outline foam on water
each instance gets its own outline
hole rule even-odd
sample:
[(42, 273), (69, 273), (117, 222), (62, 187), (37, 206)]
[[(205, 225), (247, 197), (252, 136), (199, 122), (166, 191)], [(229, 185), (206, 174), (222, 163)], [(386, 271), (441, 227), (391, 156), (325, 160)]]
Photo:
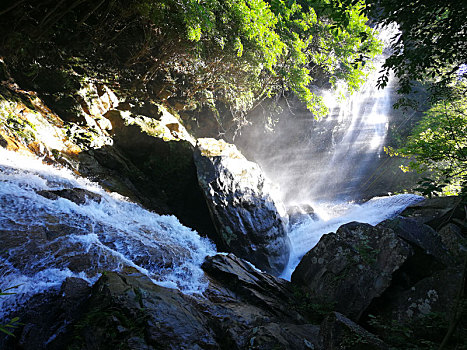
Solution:
[(383, 197), (376, 197), (362, 204), (348, 203), (319, 203), (311, 206), (315, 209), (318, 219), (310, 217), (297, 223), (290, 228), (289, 235), (291, 242), (292, 249), (288, 265), (280, 277), (289, 280), (294, 270), (304, 255), (317, 244), (322, 235), (336, 231), (342, 225), (354, 221), (375, 225), (398, 214), (408, 206), (420, 201), (424, 197), (408, 194)]
[[(150, 212), (114, 193), (108, 193), (96, 184), (76, 176), (68, 170), (46, 165), (39, 160), (0, 149), (0, 241), (0, 289), (21, 285), (14, 290), (15, 294), (0, 298), (0, 312), (7, 313), (35, 294), (59, 287), (67, 277), (79, 277), (94, 283), (105, 269), (119, 271), (125, 268), (133, 268), (145, 274), (156, 283), (168, 287), (177, 288), (186, 293), (202, 293), (208, 284), (200, 267), (206, 256), (216, 254), (214, 245), (208, 240), (199, 236), (196, 232), (180, 224), (175, 216), (163, 216)], [(80, 188), (102, 195), (101, 202), (89, 201), (82, 206), (63, 198), (52, 200), (37, 194), (41, 190), (59, 190), (67, 188)]]

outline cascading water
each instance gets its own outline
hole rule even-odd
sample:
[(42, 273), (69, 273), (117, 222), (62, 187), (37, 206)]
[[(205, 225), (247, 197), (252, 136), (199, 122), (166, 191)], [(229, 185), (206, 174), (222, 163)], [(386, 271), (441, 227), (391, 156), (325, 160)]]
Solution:
[(290, 226), (289, 233), (292, 249), (288, 265), (280, 277), (290, 280), (291, 275), (303, 256), (312, 248), (317, 244), (322, 235), (336, 231), (343, 224), (355, 221), (375, 225), (383, 221), (396, 215), (408, 206), (422, 200), (422, 197), (409, 194), (384, 197), (376, 197), (363, 204), (359, 205), (354, 203), (322, 203), (315, 207), (314, 215), (306, 215), (306, 213), (296, 222)]
[[(161, 216), (150, 212), (116, 194), (106, 192), (95, 184), (75, 176), (69, 171), (45, 165), (39, 160), (0, 149), (0, 242), (0, 289), (20, 285), (12, 291), (16, 294), (0, 298), (0, 312), (5, 314), (35, 294), (46, 290), (60, 287), (65, 278), (73, 276), (82, 278), (90, 282), (96, 281), (102, 271), (133, 268), (150, 277), (155, 283), (179, 289), (187, 293), (201, 293), (208, 284), (200, 267), (206, 256), (216, 254), (212, 243), (183, 225), (173, 216)], [(65, 198), (48, 199), (37, 192), (74, 188), (84, 189), (99, 195), (100, 199), (79, 205)]]
[[(244, 152), (259, 162), (272, 181), (281, 187), (283, 194), (283, 200), (287, 205), (311, 201), (331, 201), (338, 202), (362, 199), (362, 194), (366, 196), (365, 190), (374, 172), (380, 163), (387, 132), (389, 118), (393, 110), (392, 106), (395, 101), (395, 83), (391, 76), (386, 89), (377, 89), (376, 84), (381, 66), (384, 61), (384, 54), (373, 62), (375, 68), (369, 75), (366, 82), (360, 91), (340, 102), (338, 95), (329, 90), (321, 92), (330, 110), (329, 116), (317, 121), (309, 111), (302, 104), (295, 100), (286, 102), (273, 131), (265, 133), (262, 125), (245, 131), (236, 141)], [(383, 41), (394, 35), (394, 28), (382, 32)]]
[[(289, 227), (292, 250), (289, 264), (281, 276), (288, 279), (302, 256), (315, 245), (323, 234), (334, 232), (343, 224), (354, 221), (376, 224), (395, 215), (411, 204), (421, 200), (420, 196), (408, 195), (375, 198), (361, 205), (355, 203), (367, 196), (365, 189), (379, 166), (394, 101), (395, 83), (391, 76), (386, 89), (378, 90), (376, 84), (385, 54), (373, 61), (375, 68), (360, 91), (340, 102), (334, 94), (328, 91), (322, 93), (330, 109), (330, 114), (325, 118), (318, 121), (297, 101), (287, 101), (274, 131), (263, 137), (264, 129), (248, 130), (238, 138), (237, 142), (243, 151), (258, 162), (272, 181), (280, 186), (284, 203), (295, 212)], [(383, 29), (379, 38), (387, 45), (389, 39), (398, 32), (395, 27)]]

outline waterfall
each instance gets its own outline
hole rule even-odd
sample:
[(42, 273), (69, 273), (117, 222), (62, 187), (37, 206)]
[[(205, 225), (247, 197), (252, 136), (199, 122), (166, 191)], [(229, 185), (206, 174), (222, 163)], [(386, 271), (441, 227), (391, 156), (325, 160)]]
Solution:
[[(396, 85), (391, 74), (387, 87), (383, 89), (378, 89), (376, 83), (387, 52), (373, 60), (374, 69), (369, 73), (366, 81), (361, 90), (341, 100), (336, 92), (325, 90), (318, 91), (324, 98), (330, 110), (329, 116), (316, 121), (311, 112), (307, 110), (303, 104), (295, 99), (289, 100), (284, 98), (281, 103), (282, 112), (277, 116), (273, 130), (266, 131), (262, 122), (244, 130), (235, 141), (244, 153), (258, 162), (271, 180), (280, 186), (284, 202), (289, 205), (311, 201), (332, 201), (336, 202), (358, 200), (367, 197), (366, 191), (382, 160), (383, 148), (387, 133), (389, 118), (393, 110), (392, 106), (395, 102)], [(392, 27), (381, 31), (380, 37), (384, 44), (398, 31)], [(256, 115), (251, 116), (252, 120), (261, 120), (262, 111), (258, 110)]]
[[(207, 285), (201, 266), (206, 256), (215, 254), (214, 244), (183, 225), (174, 216), (161, 216), (150, 212), (114, 193), (108, 193), (97, 185), (75, 175), (69, 171), (44, 164), (38, 159), (23, 156), (0, 148), (0, 239), (2, 243), (0, 250), (0, 289), (20, 285), (12, 291), (16, 294), (0, 297), (0, 313), (7, 313), (35, 294), (59, 287), (66, 277), (80, 277), (92, 283), (106, 270), (123, 271), (132, 269), (146, 275), (158, 284), (179, 289), (186, 293), (202, 293)], [(50, 199), (40, 195), (41, 191), (50, 191), (77, 188), (92, 192), (98, 198), (79, 205), (65, 198)]]
[[(318, 165), (319, 173), (316, 179), (302, 191), (302, 196), (316, 200), (323, 198), (327, 200), (341, 201), (359, 200), (366, 180), (377, 167), (382, 153), (388, 127), (389, 117), (394, 102), (391, 98), (394, 94), (394, 86), (392, 77), (387, 87), (383, 90), (377, 90), (376, 85), (379, 69), (375, 69), (369, 77), (362, 90), (340, 103), (335, 104), (330, 110), (329, 116), (322, 121), (324, 130), (329, 130), (330, 135), (328, 136), (331, 141), (325, 153), (320, 155), (317, 164), (312, 161), (314, 165)], [(379, 68), (382, 62), (378, 61)], [(333, 98), (331, 94), (327, 99)]]
[[(286, 100), (282, 105), (282, 111), (274, 128), (265, 133), (263, 124), (246, 131), (236, 140), (241, 150), (260, 164), (268, 177), (280, 187), (282, 198), (292, 215), (290, 219), (289, 232), (292, 248), (289, 264), (281, 276), (288, 279), (303, 255), (315, 246), (323, 234), (334, 232), (343, 224), (353, 221), (376, 224), (397, 214), (409, 205), (420, 201), (421, 197), (413, 195), (401, 195), (389, 197), (377, 197), (363, 204), (356, 203), (368, 196), (366, 190), (379, 170), (390, 117), (393, 112), (393, 108), (396, 86), (395, 79), (390, 75), (388, 85), (383, 89), (378, 89), (376, 83), (387, 52), (373, 60), (374, 69), (370, 72), (364, 85), (360, 91), (341, 101), (333, 91), (320, 91), (330, 109), (329, 116), (320, 120), (315, 120), (310, 112), (297, 100)], [(387, 48), (389, 39), (398, 33), (396, 26), (381, 30), (380, 38)]]

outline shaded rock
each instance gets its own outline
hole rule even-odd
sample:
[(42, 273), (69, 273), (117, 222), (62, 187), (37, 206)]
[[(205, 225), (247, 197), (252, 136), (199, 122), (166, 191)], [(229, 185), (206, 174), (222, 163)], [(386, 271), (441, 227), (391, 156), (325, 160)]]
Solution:
[(196, 310), (195, 303), (178, 291), (158, 286), (152, 283), (149, 278), (137, 273), (126, 275), (109, 272), (102, 276), (93, 288), (91, 296), (83, 309), (83, 315), (70, 326), (72, 337), (68, 337), (68, 346), (72, 345), (77, 349), (96, 349), (107, 348), (132, 349), (136, 347), (142, 349), (218, 349), (212, 333), (207, 325), (207, 320), (200, 312)]
[(445, 322), (449, 321), (454, 307), (462, 278), (462, 267), (458, 266), (435, 272), (430, 276), (419, 281), (411, 287), (405, 290), (401, 290), (389, 289), (368, 308), (367, 314), (377, 315), (388, 322), (392, 320), (404, 324), (412, 324), (415, 320), (435, 313), (442, 316)]
[(69, 340), (66, 334), (69, 330), (68, 325), (82, 314), (81, 304), (90, 296), (91, 288), (86, 281), (78, 278), (67, 278), (62, 284), (58, 293), (49, 292), (44, 294), (40, 294), (33, 297), (28, 301), (26, 305), (15, 312), (15, 317), (19, 317), (23, 325), (15, 331), (16, 337), (11, 337), (5, 338), (0, 335), (0, 348), (7, 349), (42, 350), (42, 349), (55, 350), (60, 350), (66, 348), (65, 345)]
[(341, 314), (337, 312), (333, 312), (325, 319), (321, 325), (320, 332), (320, 337), (322, 338), (323, 348), (327, 350), (348, 350), (352, 349), (359, 350), (377, 350), (390, 349), (381, 339), (367, 331), (363, 328)]
[[(430, 226), (437, 230), (438, 229), (449, 220), (449, 217), (458, 217), (456, 216), (461, 215), (462, 208), (457, 208), (461, 198), (452, 196), (453, 197), (438, 197), (425, 200), (407, 207), (400, 215), (402, 216), (411, 218), (420, 223), (429, 225)], [(455, 211), (455, 213), (451, 212)]]
[(73, 189), (51, 190), (45, 190), (37, 191), (37, 193), (46, 198), (54, 200), (60, 197), (67, 199), (79, 205), (85, 204), (88, 201), (93, 201), (100, 202), (102, 198), (100, 195), (85, 189), (77, 188), (71, 188)]
[[(73, 281), (64, 283), (58, 295), (38, 296), (42, 306), (52, 302), (51, 311), (61, 304), (69, 310), (80, 310), (65, 321), (63, 317), (52, 321), (53, 314), (40, 318), (44, 332), (35, 341), (31, 338), (35, 333), (28, 333), (30, 328), (24, 327), (16, 331), (17, 338), (30, 342), (31, 346), (24, 349), (62, 349), (66, 348), (81, 349), (197, 349), (272, 349), (277, 348), (291, 350), (321, 349), (318, 326), (290, 320), (277, 315), (266, 307), (260, 308), (250, 303), (242, 296), (237, 297), (232, 292), (222, 300), (199, 298), (185, 295), (176, 290), (166, 288), (156, 285), (148, 278), (135, 271), (128, 270), (126, 274), (111, 272), (105, 272), (92, 288), (83, 289), (79, 284), (74, 289)], [(209, 288), (223, 289), (213, 281)], [(288, 303), (288, 299), (277, 299), (276, 303)], [(13, 349), (12, 343), (4, 349)], [(275, 279), (267, 274), (266, 279)], [(229, 293), (227, 288), (222, 293)], [(229, 260), (237, 260), (230, 256)], [(236, 270), (241, 273), (242, 268)]]
[(452, 223), (449, 223), (444, 226), (438, 231), (440, 237), (443, 243), (452, 255), (461, 261), (463, 257), (467, 251), (467, 241), (462, 234), (462, 229), (458, 226)]
[(205, 197), (218, 234), (214, 241), (223, 249), (249, 261), (261, 269), (276, 275), (282, 272), (288, 261), (290, 245), (279, 209), (279, 203), (272, 198), (271, 186), (258, 165), (245, 159), (234, 145), (212, 139), (199, 139), (194, 158), (197, 170), (198, 180)]
[(83, 175), (91, 177), (107, 189), (121, 194), (161, 214), (174, 214), (181, 220), (183, 224), (192, 228), (203, 234), (209, 235), (215, 231), (210, 218), (207, 206), (198, 185), (193, 157), (193, 147), (194, 141), (174, 116), (161, 107), (152, 105), (153, 111), (152, 117), (133, 114), (127, 110), (111, 110), (104, 115), (112, 124), (113, 144), (79, 154), (80, 165), (79, 170)]
[[(420, 250), (424, 254), (432, 256), (435, 259), (429, 259), (432, 266), (430, 270), (443, 268), (450, 265), (454, 262), (443, 243), (439, 234), (431, 227), (411, 218), (398, 217), (393, 219), (384, 221), (379, 225), (392, 229), (397, 235), (399, 237)], [(425, 265), (425, 270), (429, 270), (429, 267)]]
[(202, 304), (206, 314), (210, 315), (212, 325), (218, 335), (219, 343), (222, 349), (321, 349), (318, 335), (319, 327), (310, 323), (298, 310), (299, 301), (296, 297), (294, 288), (290, 282), (272, 276), (256, 269), (249, 263), (230, 254), (219, 254), (212, 257), (207, 258), (203, 266), (210, 279), (210, 284), (205, 294), (210, 302)]
[[(238, 298), (248, 303), (269, 311), (273, 314), (281, 317), (281, 320), (300, 321), (304, 321), (303, 317), (293, 309), (290, 308), (289, 302), (292, 302), (293, 292), (290, 282), (259, 271), (249, 263), (231, 254), (226, 255), (221, 254), (206, 258), (202, 266), (203, 270), (223, 288), (227, 288)], [(216, 300), (216, 292), (210, 295)], [(217, 298), (222, 294), (217, 293)], [(228, 296), (232, 293), (224, 293)]]
[(317, 220), (319, 219), (312, 206), (307, 204), (303, 204), (305, 205), (295, 205), (288, 208), (287, 207), (287, 212), (289, 220), (289, 227), (291, 227), (298, 223), (300, 223), (304, 221), (305, 220)]
[(270, 324), (253, 328), (248, 334), (249, 340), (249, 345), (248, 349), (268, 350), (275, 349), (312, 350), (321, 349), (319, 339), (319, 326), (307, 324), (301, 325), (278, 323), (268, 323)]
[(393, 273), (401, 267), (414, 252), (410, 245), (398, 237), (393, 230), (380, 226), (376, 227), (366, 224), (353, 222), (342, 226), (335, 232), (323, 236), (315, 247), (304, 256), (292, 275), (292, 282), (306, 286), (311, 289), (313, 294), (335, 304), (335, 309), (353, 319), (358, 319), (369, 305), (373, 299), (381, 295), (391, 283)]

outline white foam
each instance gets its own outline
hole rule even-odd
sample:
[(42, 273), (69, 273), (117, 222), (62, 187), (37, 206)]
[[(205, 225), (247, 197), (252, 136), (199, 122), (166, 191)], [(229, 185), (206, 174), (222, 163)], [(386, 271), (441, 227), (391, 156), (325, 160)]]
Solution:
[[(71, 171), (43, 164), (40, 160), (0, 149), (0, 229), (3, 235), (18, 235), (18, 241), (9, 240), (10, 250), (0, 250), (0, 288), (21, 284), (14, 295), (0, 298), (0, 312), (14, 308), (35, 294), (58, 287), (66, 277), (81, 277), (91, 282), (95, 281), (103, 270), (119, 270), (126, 266), (132, 267), (145, 274), (156, 283), (178, 289), (186, 293), (202, 293), (208, 284), (200, 267), (206, 256), (216, 254), (215, 247), (208, 239), (201, 237), (194, 231), (184, 226), (173, 216), (163, 216), (150, 212), (118, 195), (108, 193), (96, 184), (74, 175)], [(81, 188), (99, 194), (102, 198), (101, 202), (89, 201), (82, 206), (63, 198), (51, 200), (37, 194), (38, 190), (56, 190), (66, 188)], [(74, 272), (68, 266), (72, 264), (83, 264), (82, 271)]]
[(314, 220), (310, 217), (296, 224), (290, 229), (289, 233), (292, 249), (288, 265), (280, 277), (290, 280), (291, 275), (303, 256), (311, 249), (315, 246), (323, 235), (329, 233), (334, 232), (343, 224), (354, 221), (375, 225), (398, 214), (408, 206), (420, 201), (424, 197), (408, 194), (384, 197), (376, 197), (367, 202), (360, 205), (353, 203), (329, 203), (311, 204), (320, 220)]

